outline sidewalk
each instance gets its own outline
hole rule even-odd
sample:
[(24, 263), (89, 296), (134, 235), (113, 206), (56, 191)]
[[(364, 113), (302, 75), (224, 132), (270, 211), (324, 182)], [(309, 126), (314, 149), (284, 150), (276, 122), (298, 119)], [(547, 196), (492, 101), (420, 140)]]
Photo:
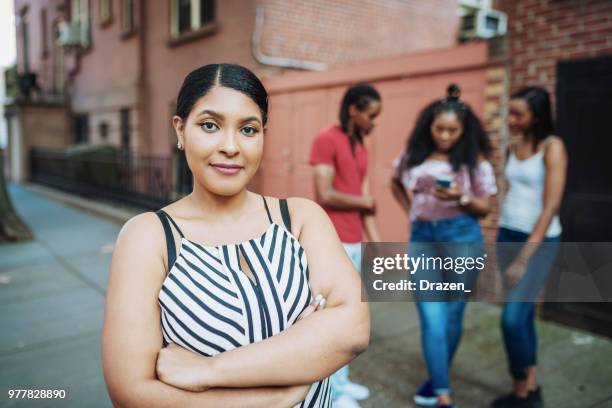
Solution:
[[(105, 290), (113, 243), (121, 225), (91, 215), (18, 186), (10, 185), (9, 192), (18, 211), (34, 231), (36, 240), (28, 243), (0, 245), (0, 314), (2, 318), (2, 329), (0, 333), (0, 406), (39, 406), (110, 407), (102, 375), (99, 353)], [(66, 404), (59, 400), (7, 400), (7, 389), (65, 389), (67, 394)]]
[[(0, 245), (0, 314), (2, 321), (0, 336), (0, 406), (71, 407), (111, 407), (102, 376), (99, 353), (105, 288), (113, 243), (122, 223), (72, 207), (20, 186), (10, 185), (10, 193), (19, 212), (34, 230), (37, 239), (31, 243)], [(414, 305), (403, 303), (372, 303), (372, 341), (368, 351), (351, 364), (351, 379), (370, 385), (373, 395), (362, 407), (412, 407), (412, 394), (425, 378), (426, 372), (421, 356), (418, 320)], [(612, 341), (541, 321), (539, 325), (540, 345), (540, 375), (547, 407), (566, 408), (612, 407)], [(494, 396), (508, 391), (509, 383), (499, 330), (499, 307), (475, 303), (468, 306), (463, 339), (453, 371), (453, 383), (459, 408), (486, 407)], [(7, 400), (7, 389), (66, 389), (68, 400)]]

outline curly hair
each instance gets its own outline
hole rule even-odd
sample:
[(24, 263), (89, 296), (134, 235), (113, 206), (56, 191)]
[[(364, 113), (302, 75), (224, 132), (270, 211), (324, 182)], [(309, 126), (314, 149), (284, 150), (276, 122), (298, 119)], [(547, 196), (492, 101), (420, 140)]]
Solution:
[(428, 105), (422, 110), (408, 139), (402, 161), (401, 168), (408, 168), (416, 166), (424, 162), (436, 148), (431, 133), (431, 125), (435, 118), (442, 113), (450, 112), (454, 113), (463, 125), (463, 131), (458, 141), (450, 150), (449, 161), (454, 171), (458, 171), (462, 165), (467, 165), (470, 170), (477, 165), (479, 156), (488, 156), (491, 151), (490, 141), (479, 120), (468, 105), (460, 99), (460, 88), (455, 84), (450, 84), (447, 88), (447, 96)]

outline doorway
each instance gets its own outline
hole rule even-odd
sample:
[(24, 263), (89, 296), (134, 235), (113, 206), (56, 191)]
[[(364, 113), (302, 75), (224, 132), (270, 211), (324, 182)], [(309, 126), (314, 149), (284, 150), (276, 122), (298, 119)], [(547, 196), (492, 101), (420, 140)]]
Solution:
[[(563, 227), (562, 242), (612, 242), (612, 159), (612, 140), (609, 136), (608, 117), (612, 111), (612, 55), (596, 58), (557, 62), (557, 90), (556, 88), (558, 133), (564, 140), (568, 154), (568, 170), (566, 188), (560, 216)], [(612, 337), (612, 302), (581, 303), (547, 303), (544, 308), (545, 317), (596, 333)]]

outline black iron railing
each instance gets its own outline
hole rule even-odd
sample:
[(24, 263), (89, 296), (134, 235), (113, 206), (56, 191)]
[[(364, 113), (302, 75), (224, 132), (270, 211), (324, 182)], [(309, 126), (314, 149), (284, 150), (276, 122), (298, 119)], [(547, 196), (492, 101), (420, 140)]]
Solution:
[(161, 157), (138, 155), (126, 152), (118, 152), (107, 157), (87, 157), (70, 155), (63, 151), (33, 149), (30, 157), (31, 181), (87, 197), (112, 200), (151, 209), (162, 207), (178, 195), (188, 193), (191, 187), (191, 174), (181, 174), (188, 171), (181, 160), (170, 157)]

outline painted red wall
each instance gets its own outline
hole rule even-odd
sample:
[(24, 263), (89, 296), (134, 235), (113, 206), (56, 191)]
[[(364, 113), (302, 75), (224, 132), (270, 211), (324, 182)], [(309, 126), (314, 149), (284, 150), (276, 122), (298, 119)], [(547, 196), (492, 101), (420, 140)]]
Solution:
[(404, 148), (409, 134), (421, 109), (432, 100), (444, 97), (447, 85), (452, 82), (456, 83), (462, 88), (462, 96), (479, 116), (484, 113), (486, 74), (488, 63), (487, 45), (483, 43), (475, 43), (470, 45), (335, 68), (321, 72), (287, 74), (281, 77), (268, 79), (265, 84), (270, 94), (270, 110), (264, 157), (259, 175), (262, 191), (273, 196), (301, 196), (314, 198), (313, 169), (308, 163), (311, 144), (316, 134), (331, 124), (336, 123), (341, 99), (347, 87), (358, 82), (370, 82), (381, 92), (383, 111), (376, 121), (376, 127), (366, 141), (369, 154), (368, 172), (372, 191), (377, 200), (377, 221), (383, 241), (405, 241), (407, 236), (408, 220), (394, 201), (390, 189), (392, 171), (391, 162)]

